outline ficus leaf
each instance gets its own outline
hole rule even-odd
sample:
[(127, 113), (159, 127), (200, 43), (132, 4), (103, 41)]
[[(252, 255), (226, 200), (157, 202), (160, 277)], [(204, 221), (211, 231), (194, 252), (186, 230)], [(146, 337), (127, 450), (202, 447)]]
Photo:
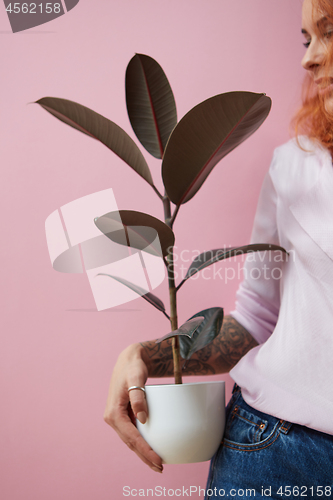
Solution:
[(99, 230), (114, 242), (134, 248), (145, 251), (157, 256), (167, 256), (169, 248), (174, 245), (175, 237), (173, 231), (162, 221), (148, 214), (140, 212), (123, 210), (108, 213), (95, 219), (95, 223)]
[(216, 249), (204, 252), (197, 256), (193, 261), (188, 269), (186, 274), (182, 282), (178, 285), (177, 290), (181, 287), (183, 283), (195, 274), (205, 268), (219, 261), (232, 257), (248, 253), (251, 253), (261, 251), (280, 251), (287, 253), (283, 247), (277, 245), (271, 244), (250, 244), (245, 246), (228, 248)]
[(249, 92), (230, 92), (214, 96), (199, 104), (189, 111), (178, 123), (171, 135), (165, 151), (162, 166), (162, 175), (165, 188), (168, 195), (172, 202), (178, 206), (188, 201), (194, 196), (216, 164), (224, 157), (258, 129), (268, 115), (271, 105), (271, 100), (266, 95)]
[(215, 339), (215, 337), (219, 334), (223, 320), (223, 309), (219, 307), (214, 307), (199, 312), (190, 318), (190, 320), (199, 317), (204, 317), (204, 319), (198, 327), (191, 338), (184, 336), (179, 336), (180, 352), (181, 358), (188, 360), (197, 351), (203, 348)]
[(184, 335), (188, 337), (189, 338), (191, 338), (198, 327), (202, 322), (205, 318), (203, 316), (199, 316), (195, 318), (190, 320), (189, 320), (182, 325), (177, 329), (156, 340), (157, 341), (154, 342), (159, 343), (166, 339), (175, 337), (176, 336)]
[(95, 276), (106, 276), (111, 278), (121, 283), (129, 288), (140, 296), (147, 301), (157, 309), (163, 313), (168, 319), (170, 319), (169, 315), (166, 313), (164, 304), (160, 299), (151, 293), (136, 285), (122, 278), (104, 273), (100, 273)]
[(126, 91), (126, 101), (129, 118), (133, 129), (137, 137), (146, 150), (155, 157), (161, 159), (164, 153), (165, 147), (171, 133), (177, 122), (177, 114), (174, 96), (168, 80), (161, 66), (152, 58), (146, 55), (140, 54), (136, 54), (131, 60), (127, 66), (125, 83)]
[(92, 110), (82, 105), (72, 101), (64, 99), (52, 97), (45, 97), (35, 102), (61, 121), (99, 141), (105, 145), (123, 160), (156, 190), (149, 168), (143, 155), (135, 143), (125, 131), (113, 122)]

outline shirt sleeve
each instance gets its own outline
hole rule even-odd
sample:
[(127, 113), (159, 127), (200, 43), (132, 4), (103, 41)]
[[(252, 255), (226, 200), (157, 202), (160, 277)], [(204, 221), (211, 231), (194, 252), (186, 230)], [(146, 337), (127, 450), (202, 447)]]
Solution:
[[(277, 322), (280, 305), (280, 280), (282, 273), (282, 263), (281, 252), (273, 251), (262, 251), (248, 254), (244, 267), (244, 278), (237, 291), (235, 309), (231, 314), (253, 337), (259, 344), (264, 343), (269, 337), (273, 331)], [(270, 173), (275, 161), (274, 155), (270, 170), (265, 177), (258, 202), (251, 239), (251, 243), (264, 243), (280, 245), (277, 224), (277, 194)]]

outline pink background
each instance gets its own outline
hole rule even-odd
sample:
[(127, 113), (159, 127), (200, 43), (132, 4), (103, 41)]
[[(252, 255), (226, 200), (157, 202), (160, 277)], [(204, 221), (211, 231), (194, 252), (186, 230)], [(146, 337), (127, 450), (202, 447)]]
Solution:
[[(304, 51), (300, 29), (301, 0), (121, 0), (81, 0), (73, 10), (52, 22), (28, 31), (12, 35), (3, 3), (0, 7), (1, 116), (0, 127), (1, 155), (2, 270), (1, 283), (1, 366), (0, 497), (6, 500), (82, 500), (123, 498), (122, 487), (140, 488), (204, 486), (209, 463), (165, 467), (163, 476), (151, 471), (132, 454), (102, 419), (110, 374), (119, 352), (129, 343), (161, 336), (169, 330), (167, 319), (141, 299), (97, 313), (86, 275), (58, 273), (52, 269), (47, 249), (44, 228), (45, 218), (60, 206), (85, 195), (112, 187), (120, 209), (135, 209), (162, 217), (161, 203), (149, 185), (101, 144), (59, 122), (32, 102), (44, 96), (64, 97), (82, 103), (116, 122), (134, 138), (127, 116), (124, 93), (124, 77), (127, 64), (136, 51), (154, 57), (165, 70), (175, 94), (179, 118), (199, 102), (215, 94), (235, 90), (265, 92), (274, 100), (271, 114), (257, 133), (217, 165), (197, 195), (180, 210), (175, 226), (177, 250), (201, 250), (248, 243), (259, 189), (274, 147), (289, 139), (289, 119), (297, 106), (303, 71), (299, 64)], [(228, 284), (219, 278), (207, 280), (201, 279), (186, 283), (179, 294), (180, 322), (203, 308), (221, 305), (227, 313), (233, 308), (238, 279), (233, 279)], [(144, 152), (157, 185), (161, 190), (160, 163)], [(167, 289), (165, 281), (154, 292), (167, 303)], [(226, 374), (227, 387), (230, 394), (231, 382)]]

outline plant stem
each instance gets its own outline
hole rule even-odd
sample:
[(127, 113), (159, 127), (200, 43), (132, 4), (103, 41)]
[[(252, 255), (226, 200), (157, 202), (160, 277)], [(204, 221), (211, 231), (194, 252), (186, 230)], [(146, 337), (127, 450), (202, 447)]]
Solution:
[(166, 194), (165, 195), (162, 199), (163, 203), (164, 213), (165, 222), (170, 228), (171, 210), (171, 205), (170, 200)]
[[(178, 328), (177, 308), (177, 302), (176, 298), (177, 290), (175, 285), (174, 272), (174, 267), (173, 248), (170, 248), (167, 258), (168, 282), (169, 288), (170, 310), (170, 314), (171, 330), (173, 331)], [(180, 358), (179, 341), (178, 337), (173, 337), (172, 342), (173, 358), (174, 370), (175, 384), (181, 384), (182, 382), (181, 367)], [(165, 222), (170, 228), (171, 216), (171, 209), (170, 200), (165, 193), (163, 200)]]
[(158, 190), (155, 185), (152, 185), (152, 187), (157, 195), (158, 195), (159, 198), (163, 201), (164, 198)]
[[(168, 272), (169, 287), (170, 307), (170, 314), (171, 330), (173, 331), (178, 328), (177, 305), (176, 297), (176, 293), (177, 293), (174, 280), (173, 257), (173, 252), (171, 251), (168, 256), (169, 263)], [(180, 358), (179, 341), (178, 336), (172, 338), (172, 346), (173, 356), (174, 370), (175, 384), (181, 384), (182, 380)]]
[(176, 217), (178, 213), (180, 206), (181, 205), (177, 205), (171, 218), (170, 225), (171, 229), (173, 225)]

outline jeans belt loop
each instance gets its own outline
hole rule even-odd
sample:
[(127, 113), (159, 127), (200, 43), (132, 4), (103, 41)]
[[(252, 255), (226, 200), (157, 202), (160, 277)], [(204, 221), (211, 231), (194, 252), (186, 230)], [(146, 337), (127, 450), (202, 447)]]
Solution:
[(292, 423), (281, 419), (280, 421), (281, 425), (280, 430), (283, 434), (288, 434), (289, 431), (292, 425)]

